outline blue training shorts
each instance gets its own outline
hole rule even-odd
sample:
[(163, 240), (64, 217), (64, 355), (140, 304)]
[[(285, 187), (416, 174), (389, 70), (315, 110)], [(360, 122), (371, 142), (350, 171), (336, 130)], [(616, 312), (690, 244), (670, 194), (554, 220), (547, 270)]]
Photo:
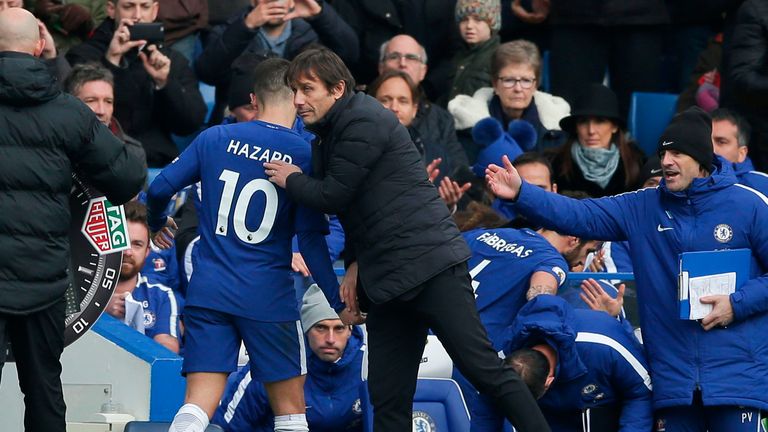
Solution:
[(185, 330), (184, 335), (185, 349), (182, 374), (198, 372), (231, 373), (237, 369), (237, 362), (241, 339), (249, 354), (252, 379), (258, 381), (268, 383), (287, 379), (306, 374), (306, 352), (303, 333), (300, 321), (278, 322), (262, 322), (210, 309), (191, 306), (185, 308), (184, 315)]

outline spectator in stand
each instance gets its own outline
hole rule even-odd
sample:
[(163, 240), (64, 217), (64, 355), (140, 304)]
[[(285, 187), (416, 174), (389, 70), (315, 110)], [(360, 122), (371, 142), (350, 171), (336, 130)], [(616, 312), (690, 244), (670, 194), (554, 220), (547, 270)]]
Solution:
[(334, 51), (347, 63), (355, 63), (359, 56), (359, 49), (356, 35), (352, 28), (341, 18), (329, 3), (315, 0), (252, 0), (250, 6), (230, 18), (225, 24), (215, 27), (207, 37), (205, 49), (195, 63), (195, 69), (202, 82), (216, 86), (216, 105), (210, 121), (211, 124), (220, 124), (231, 80), (233, 61), (245, 52), (265, 56), (271, 54), (290, 60), (309, 46), (319, 43)]
[(719, 106), (721, 79), (720, 72), (721, 66), (723, 34), (719, 33), (709, 40), (707, 46), (701, 51), (697, 62), (692, 71), (687, 84), (683, 89), (679, 96), (676, 108), (676, 112), (681, 112), (693, 106), (698, 106), (706, 111), (710, 113)]
[(191, 65), (193, 62), (193, 55), (198, 34), (200, 30), (208, 26), (208, 0), (164, 0), (161, 4), (158, 14), (158, 19), (163, 22), (165, 34), (165, 44), (170, 48), (174, 49), (183, 55)]
[(459, 0), (456, 5), (456, 19), (461, 37), (464, 43), (460, 51), (456, 54), (452, 71), (452, 82), (450, 91), (442, 100), (441, 105), (446, 106), (447, 102), (460, 94), (473, 95), (475, 91), (491, 84), (490, 66), (492, 57), (499, 45), (498, 33), (501, 26), (501, 18), (499, 0)]
[(26, 3), (34, 13), (50, 29), (58, 50), (63, 56), (72, 47), (79, 44), (88, 39), (91, 31), (107, 17), (106, 10), (106, 2), (102, 0), (70, 0), (66, 1), (54, 0), (33, 0)]
[(147, 223), (147, 213), (145, 205), (136, 201), (132, 201), (124, 205), (128, 233), (131, 241), (130, 248), (124, 251), (118, 283), (104, 311), (129, 325), (175, 353), (179, 353), (179, 342), (180, 338), (179, 323), (182, 308), (172, 289), (164, 285), (150, 282), (140, 273), (150, 252), (150, 235)]
[(114, 74), (115, 114), (127, 133), (139, 140), (143, 144), (149, 167), (163, 167), (174, 159), (179, 152), (170, 134), (187, 135), (197, 131), (204, 121), (206, 108), (198, 87), (198, 82), (184, 57), (176, 51), (150, 45), (139, 51), (146, 41), (130, 41), (130, 29), (133, 24), (153, 22), (157, 18), (159, 5), (158, 0), (108, 0), (107, 5), (108, 18), (96, 29), (92, 37), (82, 44), (72, 48), (67, 54), (67, 59), (74, 65), (87, 62), (99, 62)]
[(127, 135), (118, 121), (113, 115), (114, 111), (114, 79), (112, 73), (104, 67), (95, 63), (86, 63), (75, 66), (63, 84), (65, 91), (83, 101), (94, 113), (101, 122), (111, 130), (113, 134), (125, 144), (128, 151), (132, 152), (143, 164), (146, 171), (146, 157), (143, 147), (140, 142)]
[(664, 0), (632, 0), (595, 2), (591, 0), (552, 0), (550, 18), (552, 36), (550, 62), (552, 93), (563, 97), (570, 103), (574, 103), (584, 85), (603, 82), (607, 71), (610, 77), (611, 86), (618, 98), (621, 118), (627, 118), (631, 92), (657, 92), (660, 86), (661, 62), (664, 28), (669, 21)]
[(722, 99), (720, 106), (731, 109), (740, 114), (747, 120), (752, 128), (750, 143), (754, 165), (760, 171), (768, 171), (768, 70), (766, 66), (766, 56), (768, 56), (768, 3), (762, 0), (746, 0), (736, 13), (734, 31), (724, 42), (723, 50)]
[[(516, 210), (547, 227), (577, 235), (581, 234), (607, 240), (629, 240), (635, 273), (640, 316), (643, 326), (643, 337), (654, 385), (653, 396), (655, 415), (668, 432), (689, 431), (754, 431), (759, 427), (761, 410), (768, 408), (768, 398), (762, 389), (768, 387), (768, 374), (755, 372), (768, 370), (768, 345), (754, 342), (768, 324), (768, 293), (765, 270), (768, 263), (768, 233), (765, 222), (768, 217), (768, 203), (763, 195), (738, 184), (728, 164), (712, 153), (711, 118), (699, 108), (693, 108), (675, 116), (659, 140), (658, 151), (662, 161), (663, 179), (659, 187), (615, 196), (579, 201), (548, 193), (522, 181), (507, 159), (503, 167), (489, 166), (488, 180), (495, 193), (502, 198), (516, 200)], [(723, 249), (751, 249), (749, 279), (731, 294), (703, 296), (700, 303), (712, 305), (711, 312), (699, 321), (681, 320), (677, 295), (681, 252), (718, 250)]]
[[(651, 381), (643, 349), (627, 327), (604, 312), (572, 308), (561, 298), (550, 295), (542, 295), (535, 298), (521, 308), (513, 324), (506, 330), (504, 352), (507, 356), (505, 362), (522, 376), (535, 396), (553, 432), (587, 431), (596, 432), (649, 432), (653, 424), (651, 397)], [(472, 421), (483, 425), (472, 431), (501, 431), (501, 419), (481, 414)]]
[(768, 196), (768, 175), (762, 172), (755, 171), (752, 163), (748, 155), (751, 130), (749, 123), (739, 114), (724, 108), (720, 108), (712, 112), (712, 136), (714, 148), (714, 153), (722, 157), (732, 164), (733, 169), (740, 184), (750, 187)]
[(471, 163), (475, 161), (479, 149), (472, 140), (470, 130), (477, 122), (487, 117), (493, 117), (500, 121), (505, 130), (512, 120), (522, 119), (534, 126), (538, 136), (535, 147), (522, 149), (523, 151), (540, 150), (561, 145), (565, 139), (565, 135), (560, 129), (559, 121), (570, 114), (570, 107), (564, 99), (537, 90), (541, 80), (541, 57), (537, 47), (529, 41), (519, 40), (501, 44), (494, 54), (491, 63), (492, 86), (478, 90), (472, 95), (460, 95), (449, 102), (448, 109), (454, 117), (459, 137)]
[[(360, 409), (359, 389), (365, 374), (365, 354), (366, 348), (362, 327), (344, 325), (332, 308), (317, 285), (312, 285), (303, 297), (301, 309), (301, 320), (309, 349), (307, 353), (307, 375), (304, 387), (304, 395), (307, 406), (307, 423), (311, 432), (362, 432), (362, 413)], [(250, 366), (246, 365), (230, 378), (220, 405), (211, 422), (220, 426), (227, 432), (273, 432), (272, 412), (263, 383), (251, 379)]]
[[(458, 170), (464, 171), (469, 165), (466, 155), (457, 137), (452, 116), (443, 108), (429, 101), (422, 85), (428, 70), (426, 50), (411, 35), (398, 35), (387, 41), (379, 49), (379, 76), (389, 71), (399, 71), (407, 73), (418, 88), (417, 107), (415, 116), (409, 128), (411, 135), (440, 147), (447, 158), (436, 164), (430, 168), (430, 178), (437, 179), (437, 184), (441, 184), (443, 175), (456, 176)], [(435, 161), (425, 155), (425, 162), (429, 164)], [(376, 91), (369, 90), (370, 94), (374, 95)], [(434, 173), (437, 168), (440, 172)]]
[(562, 190), (575, 190), (582, 191), (593, 197), (599, 197), (621, 193), (635, 189), (638, 181), (643, 155), (626, 136), (623, 118), (620, 114), (617, 98), (613, 91), (600, 84), (591, 84), (586, 86), (575, 104), (571, 115), (560, 120), (560, 126), (568, 135), (568, 140), (557, 149), (552, 149), (552, 164), (555, 180)]
[[(415, 120), (418, 116), (421, 93), (408, 74), (402, 71), (390, 70), (379, 76), (368, 89), (371, 95), (381, 102), (385, 107), (394, 113), (402, 125), (406, 127), (414, 143), (422, 157), (425, 167), (427, 167), (430, 180), (439, 187), (444, 178), (450, 178), (461, 166), (456, 163), (446, 147), (444, 142), (440, 141), (441, 136), (433, 134), (423, 136), (415, 126)], [(433, 129), (427, 129), (428, 132), (438, 132)]]
[(450, 89), (450, 75), (454, 55), (460, 49), (461, 41), (457, 26), (450, 25), (455, 19), (455, 0), (426, 1), (422, 0), (334, 0), (334, 6), (355, 31), (359, 39), (361, 56), (358, 62), (346, 62), (353, 72), (356, 82), (364, 85), (372, 82), (376, 75), (376, 67), (380, 60), (378, 50), (384, 43), (398, 35), (404, 34), (409, 35), (425, 48), (427, 54), (421, 56), (421, 61), (429, 67), (425, 77), (414, 79), (424, 90), (429, 100), (436, 101)]

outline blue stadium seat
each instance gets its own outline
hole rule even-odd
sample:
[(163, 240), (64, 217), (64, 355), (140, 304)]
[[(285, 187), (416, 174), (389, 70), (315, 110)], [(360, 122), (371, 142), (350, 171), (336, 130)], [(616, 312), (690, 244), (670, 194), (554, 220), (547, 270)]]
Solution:
[(647, 155), (655, 154), (659, 138), (674, 115), (678, 94), (634, 92), (632, 96), (629, 114), (628, 129), (630, 134), (636, 141), (641, 150)]
[[(154, 422), (136, 421), (132, 421), (127, 423), (124, 429), (124, 432), (167, 432), (171, 424), (170, 422)], [(216, 425), (209, 425), (204, 432), (223, 432), (222, 428)]]
[[(418, 378), (414, 397), (413, 412), (413, 431), (421, 431), (470, 432), (470, 416), (460, 389), (457, 383), (451, 379), (433, 378)], [(366, 381), (360, 385), (361, 405), (363, 412), (363, 432), (373, 432), (373, 409), (370, 403)]]

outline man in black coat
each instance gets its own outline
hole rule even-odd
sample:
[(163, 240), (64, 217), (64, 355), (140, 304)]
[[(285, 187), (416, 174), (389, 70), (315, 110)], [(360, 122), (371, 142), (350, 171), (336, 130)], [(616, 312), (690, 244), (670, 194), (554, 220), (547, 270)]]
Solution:
[(37, 21), (32, 14), (19, 7), (0, 12), (0, 192), (0, 324), (0, 369), (4, 363), (6, 341), (11, 341), (16, 359), (20, 387), (26, 398), (25, 430), (32, 432), (65, 432), (65, 406), (62, 393), (60, 356), (64, 348), (65, 292), (71, 282), (69, 272), (69, 197), (72, 184), (72, 171), (76, 171), (98, 189), (114, 204), (126, 202), (140, 190), (146, 176), (140, 161), (127, 150), (81, 101), (61, 92), (40, 56), (45, 43), (40, 39)]
[(72, 65), (88, 62), (99, 62), (113, 73), (115, 85), (115, 115), (127, 133), (142, 143), (146, 152), (148, 166), (153, 167), (164, 167), (178, 155), (178, 150), (170, 135), (188, 135), (198, 130), (205, 120), (206, 107), (199, 89), (197, 79), (183, 55), (171, 49), (162, 49), (151, 43), (143, 51), (138, 51), (147, 41), (130, 41), (131, 28), (134, 24), (153, 22), (157, 17), (159, 0), (108, 0), (107, 5), (108, 19), (104, 20), (89, 40), (71, 49), (65, 56)]
[(304, 175), (298, 167), (278, 161), (264, 164), (270, 180), (287, 190), (289, 196), (303, 205), (338, 216), (347, 236), (348, 272), (341, 290), (346, 307), (339, 315), (347, 323), (355, 322), (359, 314), (357, 297), (368, 312), (367, 327), (369, 334), (369, 388), (374, 409), (374, 428), (376, 432), (410, 430), (412, 402), (420, 360), (427, 334), (430, 329), (438, 336), (461, 371), (480, 391), (494, 399), (518, 431), (549, 431), (548, 427), (532, 396), (515, 373), (503, 367), (480, 322), (466, 264), (470, 252), (433, 185), (429, 183), (419, 154), (405, 129), (393, 114), (374, 99), (363, 94), (353, 94), (354, 80), (340, 58), (328, 50), (314, 49), (300, 54), (291, 64), (286, 79), (295, 91), (294, 103), (307, 128), (318, 136), (313, 145), (313, 175)]

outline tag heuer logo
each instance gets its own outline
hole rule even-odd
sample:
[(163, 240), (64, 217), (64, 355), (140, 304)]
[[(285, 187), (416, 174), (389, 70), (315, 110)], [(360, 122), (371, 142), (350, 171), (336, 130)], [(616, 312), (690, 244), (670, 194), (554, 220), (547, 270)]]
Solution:
[(126, 225), (126, 221), (122, 206), (114, 206), (104, 197), (100, 197), (89, 201), (88, 207), (81, 231), (88, 240), (100, 254), (110, 253), (124, 250), (129, 248), (130, 243)]

